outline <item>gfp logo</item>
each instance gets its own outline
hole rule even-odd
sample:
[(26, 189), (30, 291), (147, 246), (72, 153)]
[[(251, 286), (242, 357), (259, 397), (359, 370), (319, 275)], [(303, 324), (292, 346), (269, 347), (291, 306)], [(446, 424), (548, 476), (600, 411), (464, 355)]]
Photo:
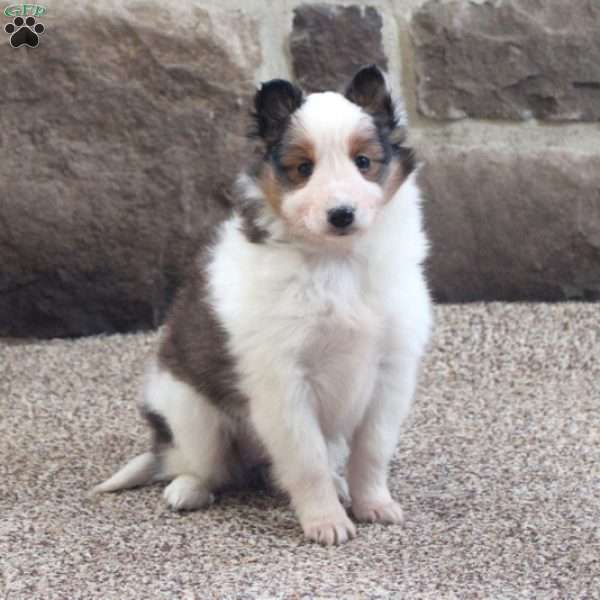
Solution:
[(4, 11), (4, 15), (13, 18), (13, 22), (6, 25), (4, 29), (6, 33), (10, 35), (10, 43), (12, 47), (17, 48), (21, 46), (37, 47), (39, 43), (39, 35), (45, 32), (45, 26), (41, 23), (37, 22), (36, 18), (44, 15), (47, 9), (43, 6), (30, 4), (8, 6)]
[(8, 17), (26, 17), (28, 16), (39, 17), (43, 16), (46, 12), (47, 8), (43, 6), (30, 4), (24, 4), (20, 5), (12, 5), (7, 7), (4, 11), (4, 15)]

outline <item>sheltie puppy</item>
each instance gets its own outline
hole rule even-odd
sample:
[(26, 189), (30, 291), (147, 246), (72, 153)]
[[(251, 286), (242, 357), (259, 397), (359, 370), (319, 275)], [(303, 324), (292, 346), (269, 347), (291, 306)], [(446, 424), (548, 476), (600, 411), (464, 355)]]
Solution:
[(348, 504), (355, 521), (400, 523), (403, 512), (388, 488), (388, 467), (399, 438), (400, 426), (411, 405), (420, 363), (431, 329), (431, 306), (422, 266), (428, 246), (422, 227), (419, 193), (414, 179), (415, 159), (407, 145), (403, 116), (393, 100), (382, 72), (375, 65), (359, 69), (344, 93), (328, 92), (307, 95), (288, 81), (278, 79), (262, 84), (254, 99), (256, 135), (261, 147), (260, 157), (239, 178), (236, 212), (216, 230), (214, 242), (197, 257), (191, 277), (179, 292), (162, 331), (157, 355), (147, 369), (140, 408), (154, 432), (154, 449), (135, 458), (94, 491), (108, 492), (161, 480), (170, 481), (163, 492), (167, 505), (176, 510), (191, 510), (209, 506), (218, 490), (243, 483), (262, 466), (268, 464), (273, 481), (288, 493), (306, 538), (326, 545), (342, 543), (355, 536), (356, 529), (341, 500)]

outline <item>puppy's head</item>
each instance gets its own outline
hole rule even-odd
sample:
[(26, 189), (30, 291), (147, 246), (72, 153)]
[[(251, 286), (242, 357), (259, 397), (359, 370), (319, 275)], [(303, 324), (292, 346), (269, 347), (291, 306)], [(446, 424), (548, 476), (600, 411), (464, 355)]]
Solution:
[(268, 212), (282, 224), (288, 234), (314, 244), (321, 242), (345, 243), (371, 226), (380, 210), (394, 195), (415, 166), (412, 152), (404, 146), (405, 132), (382, 73), (375, 65), (362, 69), (355, 75), (344, 94), (332, 92), (316, 93), (305, 97), (297, 87), (284, 80), (272, 80), (262, 85), (255, 97), (256, 134), (262, 145), (263, 153), (261, 162), (245, 180), (248, 188), (252, 188)]

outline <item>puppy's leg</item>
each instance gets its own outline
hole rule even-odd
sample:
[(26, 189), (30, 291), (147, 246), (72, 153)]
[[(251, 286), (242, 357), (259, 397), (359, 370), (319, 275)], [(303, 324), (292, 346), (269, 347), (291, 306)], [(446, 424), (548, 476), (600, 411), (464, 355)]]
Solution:
[(172, 436), (172, 442), (163, 446), (160, 450), (161, 478), (173, 480), (164, 490), (164, 497), (169, 507), (175, 510), (192, 510), (206, 506), (214, 500), (212, 492), (227, 480), (229, 471), (226, 460), (228, 438), (225, 418), (220, 411), (189, 385), (177, 379), (168, 371), (155, 367), (151, 371), (145, 387), (144, 410), (149, 413), (162, 416)]
[(350, 505), (350, 497), (349, 490), (345, 474), (345, 470), (349, 453), (348, 445), (345, 439), (340, 436), (333, 440), (327, 440), (327, 446), (329, 459), (332, 476), (339, 500), (345, 505)]
[(272, 460), (274, 475), (282, 487), (288, 492), (306, 537), (311, 540), (327, 545), (342, 543), (355, 536), (355, 527), (348, 517), (338, 498), (331, 471), (327, 445), (324, 438), (315, 412), (316, 400), (310, 387), (300, 376), (284, 381), (274, 376), (266, 377), (254, 389), (252, 395), (251, 414), (253, 423)]
[(352, 443), (348, 471), (349, 488), (352, 501), (352, 512), (357, 519), (363, 521), (389, 523), (400, 523), (403, 517), (400, 505), (392, 499), (387, 482), (388, 467), (397, 443), (401, 424), (408, 412), (415, 389), (418, 360), (413, 357), (399, 357), (387, 356), (384, 364), (382, 365), (372, 401), (361, 424), (359, 425)]

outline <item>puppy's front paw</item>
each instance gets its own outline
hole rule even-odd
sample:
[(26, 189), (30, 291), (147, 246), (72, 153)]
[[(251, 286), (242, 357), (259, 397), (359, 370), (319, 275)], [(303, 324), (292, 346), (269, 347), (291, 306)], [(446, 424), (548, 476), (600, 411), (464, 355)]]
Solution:
[(302, 524), (305, 537), (310, 540), (328, 546), (335, 545), (344, 543), (356, 535), (356, 527), (343, 511), (341, 515), (324, 516), (321, 518), (312, 519)]
[(182, 475), (175, 478), (165, 489), (163, 494), (169, 508), (176, 511), (194, 510), (208, 506), (214, 501), (214, 497), (196, 477), (186, 475)]
[(403, 512), (400, 504), (393, 500), (385, 502), (371, 502), (357, 503), (352, 505), (352, 511), (357, 520), (365, 522), (391, 524), (400, 524), (403, 520)]

